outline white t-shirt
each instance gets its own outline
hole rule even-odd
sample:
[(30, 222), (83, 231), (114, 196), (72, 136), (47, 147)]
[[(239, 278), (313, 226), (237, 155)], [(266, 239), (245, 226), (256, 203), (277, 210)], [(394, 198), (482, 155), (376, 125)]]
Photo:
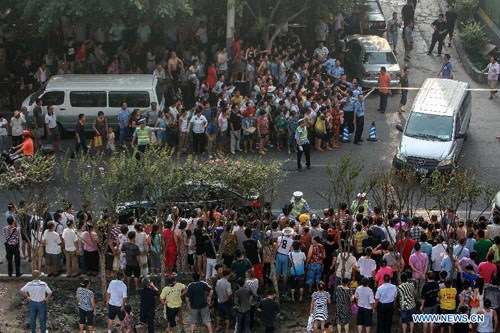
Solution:
[(290, 249), (293, 243), (293, 238), (289, 236), (279, 236), (277, 241), (278, 247), (277, 251), (279, 254), (288, 255), (290, 251)]
[(488, 80), (491, 80), (498, 81), (499, 76), (500, 72), (500, 64), (498, 63), (493, 64), (490, 62), (487, 67), (488, 69)]
[(74, 229), (70, 228), (65, 228), (62, 235), (63, 240), (64, 238), (65, 250), (71, 252), (76, 251), (75, 241), (76, 243), (78, 239), (78, 238), (76, 233)]
[(206, 116), (201, 115), (200, 117), (196, 116), (192, 117), (190, 123), (191, 121), (193, 132), (196, 134), (203, 134), (205, 131), (205, 124), (207, 124), (207, 119), (204, 117)]
[(368, 287), (360, 286), (356, 288), (355, 295), (356, 300), (357, 298), (357, 303), (359, 307), (362, 307), (366, 309), (372, 309), (371, 304), (375, 303), (374, 295), (372, 290)]
[(108, 287), (107, 292), (110, 296), (109, 300), (109, 304), (113, 306), (120, 307), (123, 305), (123, 298), (127, 298), (127, 288), (123, 281), (114, 279), (116, 280), (111, 281)]
[(7, 128), (8, 127), (3, 127), (4, 125), (8, 125), (8, 121), (4, 118), (0, 121), (0, 136), (6, 136), (8, 135)]
[(10, 125), (12, 130), (12, 135), (15, 136), (21, 136), (24, 129), (23, 126), (25, 124), (25, 120), (23, 116), (18, 117), (20, 118), (13, 117), (12, 116)]
[(360, 275), (364, 277), (369, 278), (373, 277), (372, 272), (376, 270), (376, 264), (374, 260), (372, 259), (368, 259), (364, 257), (361, 257), (356, 264), (356, 267), (358, 267), (360, 271)]
[[(350, 279), (352, 274), (352, 270), (353, 268), (356, 264), (356, 258), (351, 254), (349, 254), (349, 256), (346, 261), (345, 268), (345, 273), (344, 277)], [(338, 277), (342, 277), (343, 262), (342, 255), (343, 254), (339, 254), (337, 257), (337, 265), (336, 276)]]
[(51, 115), (47, 114), (46, 116), (45, 114), (45, 124), (48, 124), (48, 127), (51, 129), (53, 129), (57, 127), (57, 119), (55, 114), (54, 113)]
[(34, 280), (30, 282), (29, 282), (24, 286), (21, 289), (22, 292), (24, 292), (28, 293), (31, 300), (35, 302), (41, 302), (45, 299), (47, 294), (52, 294), (51, 290), (45, 282), (38, 280)]
[(54, 231), (45, 230), (43, 237), (45, 242), (45, 252), (48, 254), (58, 254), (62, 253), (60, 243), (61, 245), (61, 240), (59, 234)]

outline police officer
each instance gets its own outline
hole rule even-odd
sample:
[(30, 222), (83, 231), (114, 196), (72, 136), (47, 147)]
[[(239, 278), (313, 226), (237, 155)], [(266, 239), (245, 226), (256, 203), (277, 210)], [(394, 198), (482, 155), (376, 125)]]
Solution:
[(369, 215), (372, 211), (372, 210), (367, 199), (366, 201), (366, 193), (362, 192), (364, 193), (358, 193), (357, 195), (357, 199), (352, 201), (351, 208), (352, 211), (355, 216), (358, 212), (360, 206), (364, 207), (363, 214), (365, 217)]
[[(132, 145), (137, 144), (137, 148), (139, 152), (143, 153), (145, 152), (147, 148), (151, 143), (151, 134), (153, 131), (164, 130), (166, 129), (146, 126), (146, 120), (147, 119), (143, 118), (138, 121), (139, 127), (135, 129), (133, 134)], [(136, 156), (137, 159), (141, 159), (139, 153)]]
[(301, 162), (302, 153), (305, 153), (306, 165), (307, 169), (310, 169), (311, 162), (310, 161), (310, 142), (308, 138), (308, 132), (304, 118), (300, 118), (298, 122), (300, 127), (297, 127), (295, 134), (295, 139), (297, 143), (298, 148), (297, 153), (297, 163), (298, 171), (301, 171), (302, 167)]
[(348, 129), (349, 135), (351, 135), (354, 131), (354, 104), (356, 100), (353, 97), (353, 93), (352, 91), (348, 91), (346, 95), (341, 101), (342, 109), (344, 113), (344, 125), (343, 123), (341, 130), (343, 134), (343, 132), (345, 127), (349, 128)]
[(354, 109), (356, 117), (356, 127), (354, 139), (354, 144), (359, 145), (364, 141), (361, 138), (362, 133), (364, 128), (365, 104), (365, 99), (373, 92), (375, 88), (372, 88), (369, 92), (364, 95), (361, 93), (358, 95), (356, 100), (354, 104)]
[(300, 191), (295, 191), (294, 193), (293, 191), (293, 196), (290, 201), (291, 205), (292, 205), (291, 214), (292, 215), (297, 219), (301, 214), (306, 213), (310, 211), (310, 207), (307, 202), (303, 197), (303, 193)]

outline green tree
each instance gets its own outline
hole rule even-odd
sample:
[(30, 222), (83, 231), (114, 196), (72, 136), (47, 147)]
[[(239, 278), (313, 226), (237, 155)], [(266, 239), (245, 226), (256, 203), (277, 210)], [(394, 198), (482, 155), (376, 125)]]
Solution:
[(125, 26), (125, 20), (129, 17), (133, 18), (142, 17), (150, 19), (163, 18), (173, 18), (177, 15), (191, 15), (193, 12), (193, 0), (91, 0), (81, 1), (59, 0), (29, 0), (23, 1), (11, 0), (3, 6), (9, 6), (15, 10), (21, 18), (38, 26), (38, 31), (45, 34), (50, 28), (52, 24), (60, 19), (62, 15), (67, 15), (71, 18), (78, 19), (82, 23), (95, 25), (93, 26), (108, 27), (113, 24), (121, 26)]

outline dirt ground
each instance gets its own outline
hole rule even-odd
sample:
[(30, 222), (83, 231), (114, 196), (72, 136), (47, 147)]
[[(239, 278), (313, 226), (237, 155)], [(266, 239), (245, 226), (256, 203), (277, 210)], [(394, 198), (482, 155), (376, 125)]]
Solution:
[[(79, 332), (77, 323), (78, 319), (77, 306), (74, 294), (76, 287), (75, 282), (49, 280), (47, 282), (54, 293), (54, 297), (48, 304), (48, 313), (47, 328), (48, 332), (68, 333)], [(29, 332), (29, 311), (28, 306), (19, 293), (20, 289), (28, 280), (19, 281), (15, 280), (6, 282), (0, 282), (0, 333), (22, 333)], [(301, 304), (292, 304), (283, 302), (282, 307), (283, 314), (276, 325), (276, 333), (302, 333), (306, 332), (309, 303), (305, 302)], [(98, 306), (95, 321), (95, 332), (105, 332), (106, 312), (102, 304), (102, 297), (98, 291), (97, 280), (91, 287), (95, 293)], [(165, 321), (162, 316), (160, 306), (156, 318), (156, 332), (165, 332)], [(133, 289), (129, 294), (129, 302), (134, 308), (138, 308), (139, 297)], [(183, 307), (185, 330), (189, 332), (187, 324), (189, 321), (187, 308)], [(262, 332), (262, 327), (257, 323), (251, 332)], [(203, 327), (199, 327), (197, 332), (203, 333), (208, 331)], [(116, 328), (114, 332), (122, 332)]]

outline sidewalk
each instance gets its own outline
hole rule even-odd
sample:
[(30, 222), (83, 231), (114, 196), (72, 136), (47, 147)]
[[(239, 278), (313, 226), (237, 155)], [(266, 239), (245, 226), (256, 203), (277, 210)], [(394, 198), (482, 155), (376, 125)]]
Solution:
[[(437, 19), (438, 15), (447, 11), (447, 4), (445, 0), (419, 0), (415, 13), (414, 48), (412, 52), (412, 60), (407, 64), (412, 72), (423, 70), (430, 71), (429, 77), (437, 77), (443, 61), (442, 58), (437, 57), (437, 44), (432, 55), (426, 55), (431, 41), (433, 31), (432, 22)], [(481, 86), (476, 84), (465, 71), (460, 61), (454, 45), (448, 48), (448, 38), (447, 36), (443, 49), (442, 54), (449, 53), (451, 56), (451, 61), (453, 65), (454, 79), (469, 82), (471, 83), (471, 88), (480, 88)], [(383, 9), (386, 19), (389, 19), (393, 11), (397, 12), (400, 19), (401, 14), (401, 10), (406, 1), (398, 0), (381, 0), (381, 5)], [(399, 64), (404, 64), (403, 58), (404, 52), (403, 42), (400, 34), (397, 47)], [(458, 37), (454, 36), (454, 39)]]

